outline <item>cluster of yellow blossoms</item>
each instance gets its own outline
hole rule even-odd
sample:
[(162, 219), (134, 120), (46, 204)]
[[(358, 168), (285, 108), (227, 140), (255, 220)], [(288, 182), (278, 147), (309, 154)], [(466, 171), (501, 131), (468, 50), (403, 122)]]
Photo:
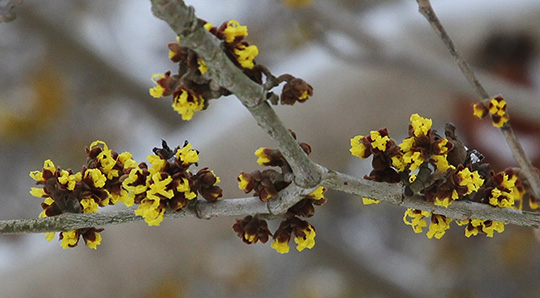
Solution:
[[(186, 142), (184, 146), (171, 150), (164, 141), (163, 148), (154, 148), (154, 154), (147, 157), (150, 167), (144, 162), (137, 164), (129, 152), (117, 153), (113, 151), (103, 141), (94, 141), (87, 150), (88, 159), (81, 172), (74, 173), (70, 170), (65, 170), (55, 166), (51, 160), (45, 160), (42, 171), (32, 171), (30, 175), (42, 188), (33, 187), (30, 192), (34, 196), (45, 199), (41, 205), (43, 210), (38, 217), (48, 217), (66, 213), (97, 213), (98, 208), (123, 202), (126, 206), (138, 205), (135, 214), (143, 217), (148, 225), (159, 225), (167, 208), (180, 211), (197, 198), (197, 193), (209, 201), (216, 201), (221, 195), (221, 189), (214, 185), (220, 181), (212, 172), (205, 168), (193, 174), (188, 168), (199, 160), (198, 153)], [(92, 227), (64, 232), (60, 233), (61, 246), (65, 248), (76, 247), (81, 236), (89, 247), (95, 249), (101, 242), (102, 236), (98, 233), (104, 230)], [(47, 233), (48, 241), (54, 239), (55, 233)]]
[[(183, 120), (191, 120), (196, 112), (207, 109), (210, 100), (232, 94), (227, 88), (220, 87), (216, 89), (215, 83), (211, 86), (210, 76), (207, 74), (209, 70), (206, 62), (194, 51), (186, 47), (181, 46), (180, 38), (177, 38), (177, 43), (168, 44), (169, 52), (169, 58), (175, 63), (179, 63), (178, 74), (173, 74), (169, 71), (162, 74), (153, 74), (152, 79), (156, 85), (149, 90), (150, 96), (158, 98), (172, 95), (173, 100), (172, 108), (181, 115)], [(277, 77), (271, 74), (267, 68), (255, 62), (255, 58), (259, 55), (259, 50), (256, 45), (251, 45), (243, 39), (248, 35), (247, 26), (242, 26), (235, 20), (224, 22), (220, 27), (215, 27), (210, 23), (200, 20), (204, 28), (222, 42), (225, 55), (248, 77), (257, 84), (263, 84), (263, 74), (266, 78), (265, 86), (267, 98), (271, 103), (276, 104), (280, 100), (280, 104), (291, 105), (297, 102), (306, 102), (313, 94), (313, 87), (303, 80), (288, 74), (284, 74)], [(285, 81), (280, 97), (269, 91)]]
[[(210, 88), (210, 79), (204, 75), (208, 72), (208, 68), (205, 62), (193, 50), (180, 46), (180, 38), (177, 38), (177, 43), (172, 43), (168, 45), (169, 49), (169, 58), (174, 62), (179, 64), (179, 73), (174, 75), (169, 72), (162, 74), (153, 74), (152, 79), (157, 85), (149, 90), (150, 95), (156, 98), (172, 95), (173, 99), (172, 108), (181, 115), (183, 120), (191, 120), (195, 112), (208, 108), (208, 100), (230, 94), (228, 91), (222, 88), (217, 91)], [(224, 45), (224, 49), (229, 57), (233, 57), (233, 62), (255, 81), (260, 83), (260, 72), (254, 70), (255, 64), (254, 59), (259, 53), (257, 46), (251, 45), (243, 39), (248, 35), (247, 26), (241, 26), (236, 20), (230, 20), (222, 25), (218, 28), (212, 26), (212, 24), (204, 21), (204, 28), (223, 41)]]
[[(448, 207), (454, 200), (468, 200), (502, 208), (515, 208), (515, 202), (521, 201), (525, 190), (515, 172), (510, 169), (496, 174), (489, 170), (489, 165), (479, 161), (473, 162), (471, 155), (461, 143), (455, 137), (453, 129), (447, 129), (445, 138), (440, 136), (432, 128), (432, 121), (415, 114), (410, 117), (409, 136), (399, 145), (389, 137), (387, 129), (371, 131), (369, 136), (357, 136), (351, 139), (351, 154), (361, 158), (366, 158), (373, 154), (373, 170), (366, 179), (383, 182), (395, 183), (402, 182), (406, 185), (406, 194), (411, 195), (417, 193), (422, 193), (427, 201), (439, 206)], [(429, 238), (441, 238), (449, 227), (452, 219), (432, 212), (412, 209), (407, 209), (402, 220), (407, 224), (411, 226), (416, 233), (420, 233), (424, 227), (428, 227), (425, 217), (431, 218), (427, 234)], [(466, 225), (465, 233), (467, 237), (484, 233), (489, 237), (493, 236), (494, 231), (501, 233), (504, 229), (504, 223), (490, 220), (470, 219), (455, 222), (459, 225)], [(366, 204), (376, 203), (376, 200), (364, 198)]]
[[(314, 226), (299, 217), (307, 218), (312, 217), (315, 212), (314, 206), (318, 206), (322, 205), (327, 201), (324, 197), (325, 187), (320, 187), (288, 209), (284, 216), (285, 218), (280, 224), (277, 230), (273, 234), (269, 231), (266, 221), (258, 216), (249, 216), (242, 219), (237, 219), (232, 228), (242, 240), (249, 245), (258, 242), (266, 243), (270, 236), (274, 238), (271, 247), (280, 253), (288, 253), (290, 249), (288, 244), (294, 235), (294, 240), (297, 245), (297, 250), (301, 251), (307, 248), (311, 249), (315, 244), (315, 240), (316, 232)], [(258, 158), (257, 163), (262, 166), (268, 166), (279, 167), (281, 171), (270, 169), (248, 173), (243, 172), (238, 176), (239, 188), (248, 193), (253, 191), (255, 196), (258, 196), (261, 201), (265, 202), (277, 198), (278, 192), (288, 186), (292, 181), (285, 181), (285, 174), (292, 173), (292, 170), (279, 150), (261, 147), (254, 152)], [(305, 143), (300, 143), (300, 145), (308, 155), (311, 151), (311, 147)]]
[(473, 114), (478, 118), (481, 119), (487, 116), (488, 114), (491, 115), (492, 122), (495, 127), (501, 127), (505, 125), (509, 120), (509, 116), (507, 112), (507, 105), (505, 99), (501, 96), (497, 96), (491, 99), (482, 101), (473, 105), (474, 110)]

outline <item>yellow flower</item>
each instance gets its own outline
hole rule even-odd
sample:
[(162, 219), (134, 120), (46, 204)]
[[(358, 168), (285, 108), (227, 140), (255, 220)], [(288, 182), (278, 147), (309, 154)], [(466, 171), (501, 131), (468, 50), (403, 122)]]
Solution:
[(91, 149), (101, 144), (103, 146), (102, 151), (95, 157), (99, 162), (100, 166), (100, 170), (106, 175), (108, 179), (112, 179), (119, 176), (118, 170), (112, 168), (116, 165), (116, 161), (113, 157), (113, 153), (112, 150), (108, 148), (107, 144), (102, 141), (98, 140), (91, 143), (90, 148)]
[(46, 196), (46, 194), (43, 188), (41, 188), (31, 187), (30, 195), (31, 193), (31, 195), (36, 197), (41, 198), (45, 196)]
[(445, 234), (446, 230), (450, 228), (450, 225), (449, 225), (452, 220), (452, 218), (446, 217), (442, 215), (434, 214), (433, 213), (429, 229), (427, 233), (427, 237), (431, 239), (434, 237), (437, 239), (439, 239)]
[(380, 203), (380, 200), (371, 199), (371, 198), (364, 197), (363, 196), (362, 201), (364, 205), (376, 204)]
[(508, 208), (512, 208), (513, 207), (515, 203), (514, 198), (507, 193), (497, 188), (495, 188), (491, 191), (491, 195), (489, 201), (490, 205)]
[(263, 152), (265, 148), (263, 147), (261, 147), (255, 151), (255, 155), (258, 157), (257, 162), (260, 166), (266, 166), (264, 165), (270, 162), (270, 158)]
[(154, 174), (160, 172), (162, 172), (161, 171), (167, 162), (167, 161), (156, 155), (148, 155), (147, 158), (148, 162), (152, 164), (152, 167), (149, 169), (147, 170), (151, 173), (149, 174)]
[(417, 114), (413, 114), (410, 118), (410, 123), (413, 129), (413, 134), (418, 137), (422, 135), (427, 135), (432, 126), (432, 120), (430, 119), (424, 118), (420, 116)]
[(198, 61), (198, 70), (199, 70), (201, 74), (203, 74), (207, 72), (208, 72), (208, 68), (206, 64), (203, 60), (199, 58)]
[(199, 157), (197, 151), (193, 149), (191, 144), (188, 144), (182, 148), (177, 150), (176, 154), (177, 158), (181, 160), (183, 165), (186, 165), (195, 163), (199, 161)]
[(69, 172), (65, 170), (61, 170), (61, 175), (62, 176), (58, 177), (58, 181), (62, 184), (66, 185), (67, 183), (67, 189), (70, 190), (74, 190), (76, 183), (79, 182), (82, 178), (82, 174), (83, 173), (79, 172), (75, 174), (69, 174)]
[(36, 181), (43, 181), (42, 171), (37, 171), (38, 170), (34, 171), (31, 171), (29, 175), (30, 175), (30, 177), (34, 179)]
[(351, 147), (350, 150), (351, 154), (360, 158), (366, 158), (366, 150), (368, 149), (360, 140), (364, 138), (364, 136), (360, 135), (358, 135), (351, 139), (350, 142)]
[(46, 236), (46, 240), (51, 241), (52, 241), (53, 238), (54, 240), (55, 232), (51, 232), (49, 233), (44, 233)]
[(447, 206), (451, 205), (452, 201), (450, 198), (451, 197), (444, 198), (442, 199), (438, 197), (436, 197), (434, 201), (434, 205), (438, 206), (449, 207)]
[(326, 190), (326, 188), (322, 186), (321, 186), (316, 189), (316, 190), (309, 194), (309, 196), (311, 199), (318, 200), (324, 199), (324, 194)]
[(82, 199), (80, 202), (83, 208), (83, 213), (94, 213), (98, 211), (98, 204), (93, 199), (85, 198), (86, 199)]
[[(143, 173), (142, 169), (138, 168), (136, 168), (130, 171), (128, 176), (122, 183), (122, 187), (135, 195), (141, 194), (147, 190), (147, 185), (145, 184), (136, 185), (136, 186), (130, 185), (133, 183), (137, 181), (139, 176), (138, 175)], [(131, 206), (130, 204), (128, 207)]]
[(487, 237), (493, 237), (494, 231), (498, 231), (496, 232), (501, 233), (503, 232), (505, 228), (505, 224), (503, 222), (493, 221), (484, 221), (482, 230), (485, 232)]
[(143, 217), (146, 223), (150, 226), (159, 226), (163, 219), (165, 208), (161, 208), (160, 201), (159, 197), (155, 196), (152, 198), (147, 197), (143, 199), (135, 212), (135, 214)]
[(119, 153), (117, 160), (120, 161), (125, 169), (128, 169), (137, 167), (137, 162), (132, 158), (132, 154), (128, 152), (124, 152), (120, 154)]
[(495, 115), (503, 116), (506, 112), (505, 113), (506, 105), (507, 105), (504, 99), (501, 98), (503, 97), (497, 97), (499, 98), (494, 98), (490, 100), (490, 106), (489, 110), (490, 114)]
[(223, 32), (225, 35), (225, 40), (228, 44), (229, 43), (233, 42), (237, 37), (246, 37), (248, 34), (247, 26), (242, 26), (235, 20), (231, 20), (227, 23), (227, 27), (226, 27)]
[(300, 251), (304, 250), (306, 248), (310, 249), (314, 247), (315, 243), (314, 239), (316, 235), (316, 233), (313, 227), (314, 226), (309, 225), (307, 229), (303, 231), (306, 235), (303, 237), (295, 237), (294, 241), (297, 243), (297, 250)]
[(424, 162), (424, 160), (422, 157), (420, 152), (407, 151), (403, 156), (403, 159), (406, 164), (410, 164), (410, 168), (409, 166), (410, 171), (414, 171), (420, 167)]
[(65, 249), (76, 246), (78, 242), (79, 238), (79, 236), (76, 230), (72, 230), (67, 232), (62, 232), (62, 239), (61, 246)]
[(408, 137), (410, 138), (405, 138), (401, 144), (399, 146), (402, 152), (406, 152), (410, 151), (413, 146), (414, 146), (415, 142), (415, 141), (414, 137)]
[(473, 227), (472, 229), (466, 228), (465, 231), (465, 235), (468, 239), (471, 236), (477, 236), (480, 230), (480, 228), (478, 227)]
[(473, 115), (478, 118), (480, 119), (484, 118), (487, 114), (488, 111), (484, 106), (482, 102), (481, 102), (473, 105)]
[(171, 189), (167, 189), (169, 185), (172, 181), (172, 177), (166, 174), (166, 178), (162, 179), (162, 173), (154, 173), (151, 177), (153, 183), (150, 184), (146, 194), (148, 198), (156, 198), (159, 202), (160, 198), (157, 196), (158, 194), (164, 197), (169, 199), (174, 196), (174, 191)]
[(282, 254), (288, 253), (290, 248), (289, 247), (288, 242), (280, 242), (276, 239), (274, 239), (270, 246), (278, 252)]
[(213, 27), (213, 26), (210, 22), (206, 22), (208, 23), (205, 23), (203, 27), (207, 30), (210, 31)]
[(240, 188), (238, 189), (245, 190), (249, 183), (249, 182), (243, 175), (239, 175), (238, 177), (239, 181), (238, 187)]
[(459, 183), (459, 185), (463, 186), (467, 186), (468, 191), (465, 195), (470, 194), (479, 190), (479, 188), (483, 185), (484, 181), (480, 176), (478, 172), (476, 171), (471, 172), (468, 168), (464, 168), (464, 169), (458, 172), (458, 176), (462, 179)]
[(237, 59), (241, 66), (248, 69), (253, 69), (254, 65), (253, 59), (254, 61), (254, 59), (259, 53), (257, 46), (253, 45), (247, 46), (243, 45), (239, 45), (238, 47), (234, 49), (234, 53), (239, 57)]
[(246, 232), (244, 232), (244, 237), (247, 241), (251, 243), (251, 241), (252, 243), (257, 235), (255, 234), (251, 235)]
[(387, 142), (391, 139), (387, 136), (382, 137), (380, 133), (377, 131), (371, 131), (370, 133), (370, 137), (372, 141), (371, 143), (372, 147), (380, 150), (381, 151), (385, 151), (386, 149)]
[(298, 99), (299, 100), (304, 100), (308, 98), (309, 96), (309, 91), (307, 90), (303, 92)]
[(107, 179), (99, 169), (87, 169), (84, 175), (85, 179), (90, 177), (90, 178), (93, 182), (95, 187), (100, 188), (102, 188), (105, 184)]
[(492, 116), (492, 122), (495, 127), (502, 127), (505, 123), (509, 121), (509, 118), (507, 113), (506, 112), (506, 102), (502, 96), (498, 96), (496, 97), (491, 99), (489, 103), (489, 112)]
[[(107, 199), (111, 201), (112, 205), (114, 205), (120, 202), (126, 202), (127, 199), (129, 195), (128, 191), (127, 191), (124, 189), (120, 189), (120, 192), (118, 193), (110, 193), (110, 195)], [(105, 207), (105, 204), (104, 205)]]
[(99, 233), (95, 233), (95, 240), (93, 241), (87, 240), (86, 244), (87, 244), (88, 247), (93, 249), (97, 249), (97, 246), (101, 244), (102, 238), (102, 237)]
[(406, 165), (403, 160), (403, 156), (400, 154), (399, 154), (391, 157), (392, 165), (393, 166), (397, 169), (398, 172), (401, 172), (405, 170)]
[(182, 119), (187, 121), (192, 119), (194, 112), (201, 111), (204, 106), (204, 99), (200, 96), (195, 95), (190, 93), (186, 90), (182, 90), (180, 94), (174, 97), (174, 101), (172, 105), (173, 109), (182, 115)]
[[(415, 233), (421, 233), (423, 227), (427, 227), (427, 223), (424, 218), (430, 216), (432, 212), (426, 211), (416, 210), (409, 208), (408, 208), (404, 214), (403, 219), (404, 223), (411, 226), (413, 229)], [(412, 220), (410, 222), (408, 219), (409, 216)]]
[(447, 156), (446, 154), (444, 155), (432, 155), (431, 157), (433, 162), (436, 166), (439, 171), (446, 171), (450, 168), (454, 168), (454, 166), (450, 165), (447, 160)]
[(183, 193), (186, 199), (191, 200), (197, 197), (197, 195), (196, 193), (191, 191), (191, 189), (189, 185), (189, 180), (186, 178), (182, 178), (182, 180), (180, 181), (178, 181), (177, 191)]
[[(158, 85), (154, 87), (149, 89), (149, 92), (151, 96), (155, 98), (159, 98), (162, 97), (165, 90), (165, 88), (160, 85)], [(160, 73), (161, 74), (155, 74), (152, 76), (152, 80), (157, 83), (157, 81), (163, 78), (165, 78), (165, 75)]]

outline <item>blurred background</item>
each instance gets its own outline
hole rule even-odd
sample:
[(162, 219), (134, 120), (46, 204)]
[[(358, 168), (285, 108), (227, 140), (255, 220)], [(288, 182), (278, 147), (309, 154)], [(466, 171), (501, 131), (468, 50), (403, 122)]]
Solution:
[[(386, 204), (363, 206), (360, 199), (328, 191), (328, 201), (309, 221), (317, 228), (316, 247), (298, 254), (291, 242), (291, 253), (280, 256), (268, 244), (245, 245), (231, 230), (235, 218), (166, 220), (160, 227), (149, 227), (142, 223), (105, 227), (102, 244), (95, 252), (83, 245), (64, 251), (56, 240), (46, 242), (44, 234), (0, 236), (0, 289), (3, 297), (435, 297), (539, 297), (540, 255), (537, 231), (512, 225), (491, 240), (482, 235), (466, 239), (463, 228), (454, 225), (441, 240), (431, 240), (402, 223), (404, 209)], [(155, 99), (148, 95), (152, 74), (175, 69), (167, 57), (167, 44), (176, 38), (164, 22), (152, 17), (149, 1), (27, 0), (20, 4), (15, 21), (0, 24), (0, 185), (0, 219), (33, 218), (39, 214), (41, 201), (28, 193), (34, 182), (27, 174), (42, 167), (44, 160), (51, 158), (55, 164), (78, 171), (86, 158), (84, 148), (95, 140), (103, 140), (116, 152), (130, 151), (140, 163), (163, 138), (173, 147), (189, 140), (200, 153), (200, 167), (210, 166), (220, 178), (225, 198), (243, 197), (235, 179), (241, 171), (250, 172), (258, 168), (253, 152), (261, 146), (273, 147), (272, 143), (234, 96), (213, 100), (207, 110), (196, 114), (191, 122), (185, 122), (170, 108), (171, 98)], [(353, 158), (349, 153), (349, 138), (386, 126), (398, 142), (406, 135), (409, 118), (413, 112), (433, 119), (434, 128), (441, 130), (451, 120), (468, 146), (479, 149), (499, 171), (514, 164), (498, 131), (490, 127), (489, 121), (471, 121), (470, 104), (476, 100), (470, 88), (412, 0), (315, 0), (307, 7), (295, 9), (278, 0), (201, 0), (187, 2), (195, 7), (197, 15), (217, 26), (232, 18), (249, 27), (248, 40), (259, 47), (257, 62), (265, 65), (275, 74), (289, 73), (307, 80), (314, 88), (314, 97), (304, 104), (275, 108), (287, 126), (296, 132), (299, 140), (313, 145), (312, 159), (324, 166), (361, 177), (369, 173), (370, 161)], [(540, 62), (537, 49), (540, 41), (540, 2), (533, 0), (433, 0), (434, 9), (466, 58), (477, 68), (490, 94), (503, 94), (508, 101), (513, 124), (519, 132), (522, 143), (538, 167), (540, 159)]]

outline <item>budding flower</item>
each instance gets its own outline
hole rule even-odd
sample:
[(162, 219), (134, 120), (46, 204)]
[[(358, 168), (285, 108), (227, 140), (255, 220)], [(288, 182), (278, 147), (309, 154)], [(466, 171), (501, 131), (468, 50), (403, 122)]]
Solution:
[(293, 78), (286, 83), (283, 88), (281, 95), (281, 104), (292, 105), (296, 102), (305, 102), (309, 97), (313, 95), (313, 90), (312, 86), (303, 80), (299, 78)]

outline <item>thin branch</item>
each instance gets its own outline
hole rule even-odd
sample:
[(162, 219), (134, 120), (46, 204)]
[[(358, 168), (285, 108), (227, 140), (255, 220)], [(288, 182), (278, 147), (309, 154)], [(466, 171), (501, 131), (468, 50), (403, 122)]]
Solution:
[[(123, 210), (85, 214), (71, 214), (67, 213), (51, 217), (30, 219), (0, 220), (0, 234), (23, 233), (33, 233), (56, 232), (66, 231), (83, 228), (120, 224), (131, 222), (143, 221), (143, 218), (134, 214), (135, 207), (131, 207)], [(208, 219), (215, 217), (230, 216), (244, 216), (247, 214), (269, 214), (270, 207), (260, 201), (258, 197), (252, 197), (248, 198), (244, 198), (221, 200), (214, 203), (203, 201), (198, 202), (195, 208), (186, 208), (178, 212), (167, 210), (163, 218), (198, 217)], [(285, 203), (281, 206), (273, 206), (272, 209), (276, 211), (288, 208)], [(289, 190), (286, 195), (290, 195), (291, 190)]]
[[(352, 14), (329, 1), (323, 1), (311, 6), (308, 13), (299, 12), (298, 16), (317, 36), (319, 43), (328, 48), (329, 52), (351, 64), (357, 64), (362, 67), (370, 65), (398, 67), (403, 69), (429, 78), (447, 86), (449, 90), (459, 91), (465, 94), (475, 94), (475, 90), (468, 88), (470, 84), (463, 82), (463, 76), (459, 73), (453, 72), (453, 65), (444, 60), (437, 57), (427, 55), (423, 52), (405, 47), (396, 48), (394, 43), (386, 45), (357, 23), (358, 15)], [(489, 73), (477, 70), (476, 74), (486, 88), (504, 94), (508, 98), (512, 98), (512, 110), (518, 112), (520, 116), (535, 123), (540, 123), (540, 118), (536, 116), (540, 113), (540, 107), (534, 99), (539, 98), (540, 92), (505, 81)], [(343, 34), (363, 50), (351, 52), (338, 46), (325, 36), (325, 29), (330, 29)], [(476, 98), (466, 97), (471, 99), (476, 101)]]
[[(448, 50), (459, 66), (462, 72), (474, 89), (481, 100), (490, 99), (489, 95), (475, 75), (473, 71), (463, 57), (458, 52), (452, 40), (442, 25), (435, 13), (429, 0), (416, 0), (419, 7), (419, 11), (428, 21), (436, 33), (446, 46)], [(540, 178), (530, 160), (526, 155), (513, 130), (509, 122), (499, 129), (500, 130), (509, 146), (515, 159), (521, 168), (531, 187), (531, 191), (535, 197), (540, 197)]]
[(437, 16), (432, 8), (429, 0), (416, 0), (419, 6), (419, 11), (429, 22), (435, 32), (446, 46), (448, 50), (457, 63), (462, 72), (473, 88), (481, 99), (490, 99), (489, 95), (480, 82), (467, 62), (458, 52), (453, 41), (447, 33), (445, 29), (442, 25)]

